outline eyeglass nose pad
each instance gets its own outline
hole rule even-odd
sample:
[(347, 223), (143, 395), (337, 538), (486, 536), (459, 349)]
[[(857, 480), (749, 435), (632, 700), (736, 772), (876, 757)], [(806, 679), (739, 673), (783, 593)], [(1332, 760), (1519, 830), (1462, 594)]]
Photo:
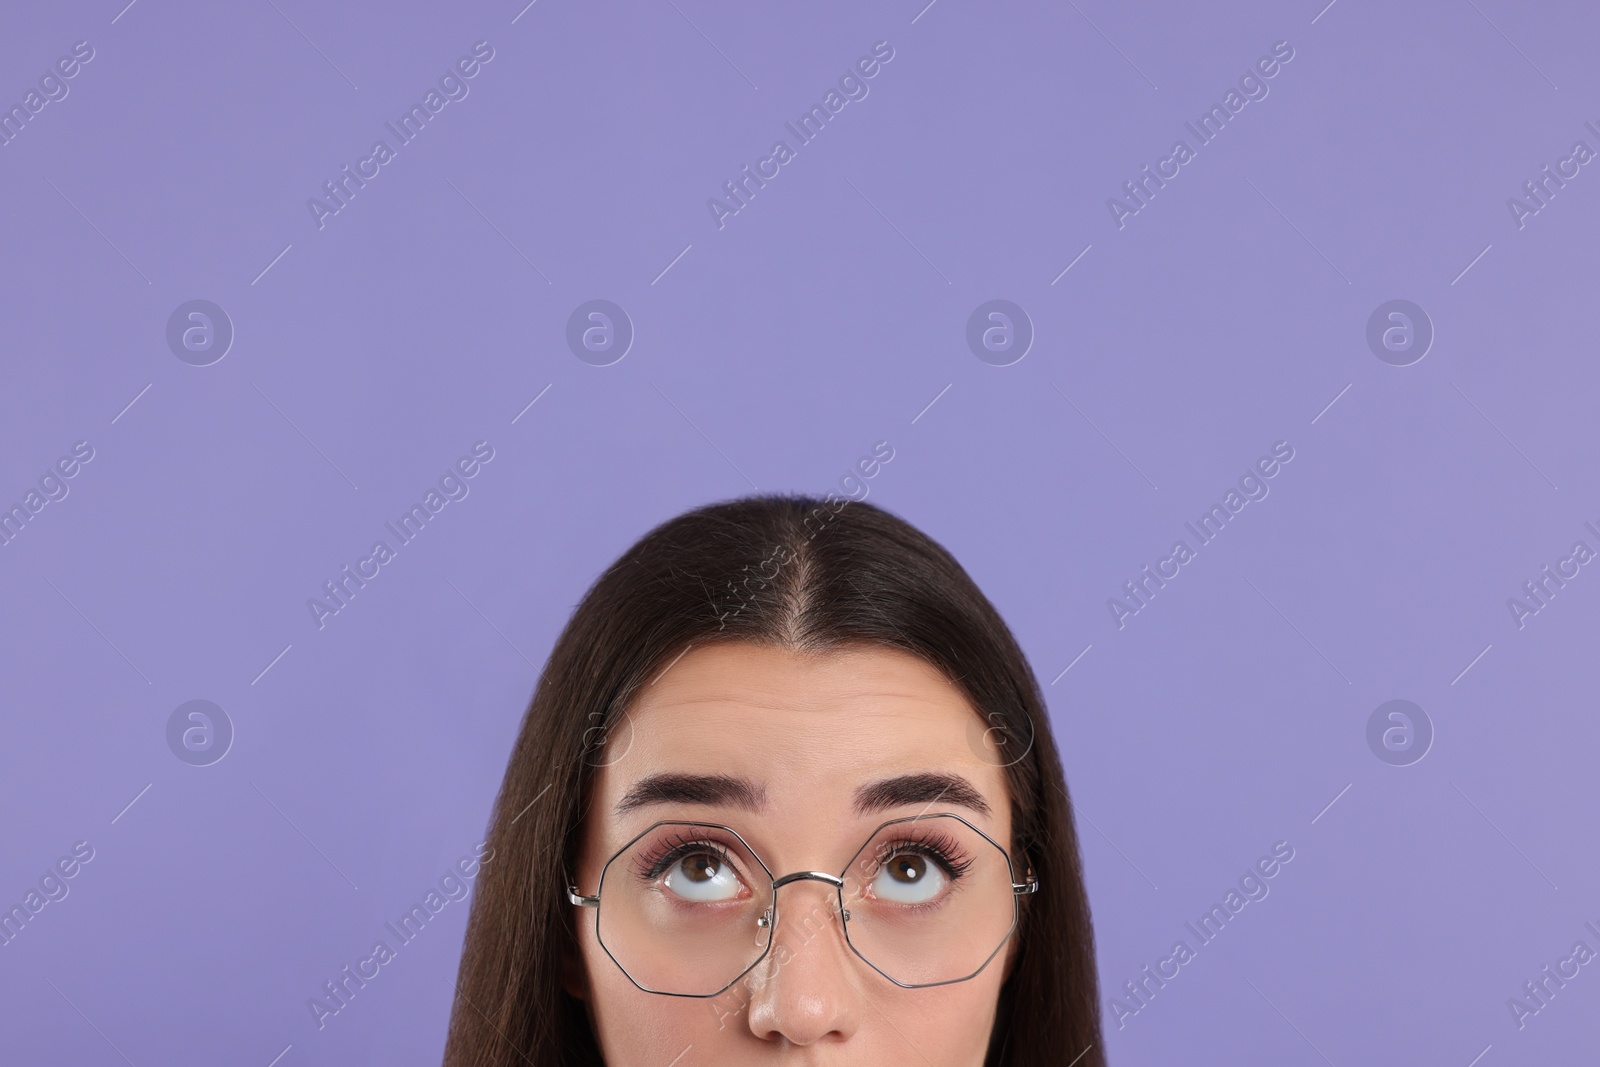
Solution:
[[(756, 921), (757, 928), (770, 929), (772, 925), (772, 908), (768, 906), (758, 917)], [(847, 909), (840, 909), (840, 913), (843, 921), (848, 922), (851, 918), (851, 912)]]

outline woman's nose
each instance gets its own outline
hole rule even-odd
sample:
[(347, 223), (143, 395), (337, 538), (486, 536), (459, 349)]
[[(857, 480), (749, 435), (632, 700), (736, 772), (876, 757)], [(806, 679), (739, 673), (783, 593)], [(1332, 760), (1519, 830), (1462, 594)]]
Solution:
[(834, 886), (815, 880), (797, 880), (780, 887), (776, 898), (777, 920), (769, 953), (759, 966), (762, 980), (750, 999), (747, 1020), (752, 1033), (765, 1040), (805, 1046), (828, 1040), (844, 1040), (856, 1033), (866, 1009), (861, 988), (864, 979), (861, 962), (848, 946), (838, 911), (838, 896)]

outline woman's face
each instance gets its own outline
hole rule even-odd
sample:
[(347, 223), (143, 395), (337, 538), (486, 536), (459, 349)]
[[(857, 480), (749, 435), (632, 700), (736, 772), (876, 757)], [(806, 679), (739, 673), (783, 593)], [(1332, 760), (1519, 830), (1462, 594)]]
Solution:
[[(981, 750), (982, 724), (973, 708), (937, 669), (909, 653), (877, 646), (808, 656), (741, 642), (693, 647), (640, 690), (626, 718), (610, 732), (582, 833), (577, 878), (580, 893), (595, 894), (606, 859), (651, 825), (666, 819), (719, 823), (737, 830), (777, 877), (795, 871), (841, 872), (873, 831), (890, 819), (953, 811), (1009, 849), (1012, 817), (1003, 769)], [(827, 883), (803, 878), (778, 888), (779, 919), (767, 956), (757, 968), (716, 998), (666, 996), (637, 989), (597, 940), (593, 910), (574, 907), (582, 958), (573, 962), (567, 989), (585, 1000), (608, 1067), (742, 1067), (753, 1064), (981, 1067), (1016, 937), (970, 980), (912, 989), (896, 986), (850, 950), (839, 922), (836, 891)], [(648, 908), (698, 906), (771, 890), (758, 876), (745, 887), (730, 865), (701, 858), (675, 864), (654, 883), (641, 883)], [(909, 870), (949, 889), (934, 865), (914, 859)], [(659, 776), (716, 776), (715, 789)], [(686, 973), (668, 953), (661, 975)], [(869, 885), (901, 892), (881, 876)], [(624, 856), (607, 878), (606, 901)]]

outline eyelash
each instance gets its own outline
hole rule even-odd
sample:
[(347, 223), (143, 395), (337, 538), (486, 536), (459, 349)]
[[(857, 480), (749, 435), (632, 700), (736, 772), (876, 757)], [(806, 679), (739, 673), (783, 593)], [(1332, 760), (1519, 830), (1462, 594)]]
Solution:
[[(939, 864), (953, 883), (962, 878), (975, 861), (964, 855), (958, 845), (945, 834), (933, 831), (920, 838), (906, 837), (885, 842), (876, 852), (874, 863), (878, 869), (893, 856), (910, 853), (923, 856)], [(709, 853), (725, 865), (736, 866), (728, 853), (718, 842), (703, 837), (695, 838), (678, 835), (676, 839), (663, 841), (641, 860), (639, 875), (647, 883), (654, 881), (681, 859), (691, 855)]]
[(725, 864), (735, 866), (732, 857), (718, 842), (705, 838), (693, 838), (679, 835), (675, 839), (661, 842), (648, 854), (640, 860), (640, 877), (647, 883), (652, 882), (682, 858), (701, 853), (709, 853)]
[(964, 856), (958, 844), (947, 835), (937, 831), (930, 831), (921, 839), (905, 838), (888, 842), (880, 847), (875, 858), (875, 863), (879, 868), (893, 856), (908, 853), (920, 855), (939, 863), (953, 883), (962, 878), (975, 861), (970, 857)]

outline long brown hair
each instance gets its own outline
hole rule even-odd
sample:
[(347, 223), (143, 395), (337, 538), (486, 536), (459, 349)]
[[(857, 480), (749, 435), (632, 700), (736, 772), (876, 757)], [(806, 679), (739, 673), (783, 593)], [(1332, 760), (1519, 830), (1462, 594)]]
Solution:
[(600, 1067), (604, 1064), (584, 1004), (563, 988), (564, 960), (577, 952), (572, 912), (563, 892), (563, 872), (574, 870), (580, 823), (588, 807), (593, 774), (635, 690), (693, 644), (736, 639), (810, 652), (870, 642), (910, 651), (941, 669), (985, 720), (982, 729), (999, 746), (1013, 806), (1013, 858), (1033, 867), (1041, 888), (1023, 898), (1016, 963), (1001, 991), (986, 1067), (1058, 1067), (1081, 1054), (1076, 1067), (1103, 1067), (1091, 921), (1066, 786), (1036, 678), (1008, 627), (966, 572), (943, 547), (897, 516), (865, 501), (767, 493), (704, 506), (662, 523), (644, 536), (594, 581), (556, 642), (524, 717), (491, 818), (488, 840), (497, 862), (484, 866), (471, 907), (444, 1059), (446, 1067)]

